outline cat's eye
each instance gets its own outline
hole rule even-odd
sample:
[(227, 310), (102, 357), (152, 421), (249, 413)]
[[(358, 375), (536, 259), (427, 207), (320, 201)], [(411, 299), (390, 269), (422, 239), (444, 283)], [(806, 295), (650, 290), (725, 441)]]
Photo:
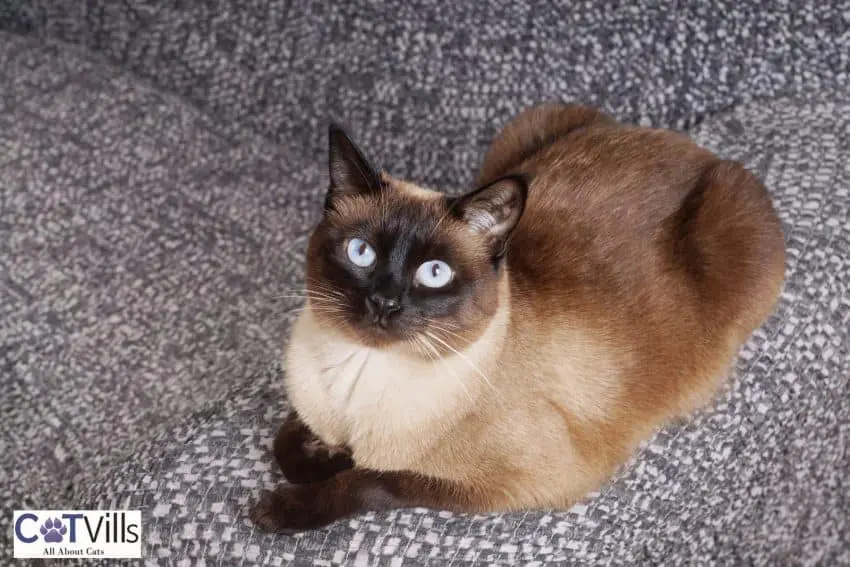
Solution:
[(426, 262), (418, 267), (415, 277), (417, 283), (430, 288), (438, 288), (443, 287), (451, 281), (453, 276), (453, 272), (449, 265), (445, 262), (440, 260), (432, 260)]
[(351, 262), (360, 267), (366, 268), (371, 266), (375, 263), (376, 257), (376, 253), (372, 246), (364, 240), (357, 238), (350, 240), (347, 246), (347, 255)]

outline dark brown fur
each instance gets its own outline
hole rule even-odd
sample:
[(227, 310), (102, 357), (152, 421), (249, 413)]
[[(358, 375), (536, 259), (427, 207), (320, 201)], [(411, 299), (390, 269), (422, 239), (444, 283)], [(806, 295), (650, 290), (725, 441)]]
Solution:
[(285, 478), (291, 483), (299, 484), (323, 481), (342, 471), (353, 467), (350, 451), (344, 447), (330, 447), (315, 436), (301, 420), (296, 411), (293, 410), (279, 429), (275, 439), (273, 449), (275, 458)]
[[(378, 332), (362, 320), (363, 312), (356, 307), (362, 303), (364, 290), (351, 284), (351, 274), (338, 266), (339, 243), (353, 234), (390, 247), (399, 233), (420, 245), (411, 259), (413, 265), (433, 257), (451, 258), (456, 274), (451, 297), (445, 299), (455, 301), (438, 312), (428, 311), (421, 316), (433, 316), (465, 329), (465, 336), (477, 336), (489, 319), (497, 303), (495, 299), (497, 277), (488, 261), (481, 261), (482, 249), (461, 235), (460, 223), (448, 219), (445, 199), (426, 200), (393, 187), (396, 181), (384, 175), (382, 182), (386, 193), (359, 195), (342, 199), (335, 209), (329, 212), (313, 233), (308, 246), (308, 255), (312, 260), (307, 267), (307, 278), (320, 290), (341, 290), (350, 306), (344, 313), (327, 313), (328, 318), (345, 317), (348, 324), (341, 329), (364, 344), (378, 346), (387, 344), (399, 338), (390, 332)], [(439, 302), (441, 294), (427, 291), (415, 291), (420, 295), (430, 295), (430, 301)], [(414, 317), (401, 330), (401, 334), (409, 332), (416, 321)]]

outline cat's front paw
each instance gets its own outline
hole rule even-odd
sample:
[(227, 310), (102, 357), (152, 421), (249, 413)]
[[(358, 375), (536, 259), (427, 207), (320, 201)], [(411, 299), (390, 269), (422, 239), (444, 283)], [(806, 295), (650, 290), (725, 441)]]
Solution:
[(352, 468), (354, 464), (350, 451), (346, 447), (331, 446), (324, 443), (303, 424), (296, 414), (292, 414), (279, 429), (274, 444), (275, 459), (286, 479), (292, 483), (309, 483), (325, 480), (344, 470)]
[(298, 485), (281, 485), (273, 491), (263, 491), (258, 501), (251, 510), (250, 518), (257, 526), (266, 531), (273, 532), (292, 532), (319, 528), (330, 523), (335, 519), (329, 509), (323, 506), (319, 498), (316, 484), (302, 484)]

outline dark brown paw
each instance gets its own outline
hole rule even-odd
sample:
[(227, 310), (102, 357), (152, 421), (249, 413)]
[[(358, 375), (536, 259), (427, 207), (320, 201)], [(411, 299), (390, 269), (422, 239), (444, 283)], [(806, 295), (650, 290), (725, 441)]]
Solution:
[(285, 478), (292, 483), (298, 484), (316, 482), (326, 480), (344, 470), (352, 468), (354, 464), (348, 449), (343, 447), (333, 447), (325, 444), (320, 440), (295, 416), (290, 416), (279, 429), (274, 444), (274, 452), (276, 461)]
[(282, 485), (273, 491), (263, 491), (258, 501), (251, 510), (250, 518), (257, 526), (266, 531), (273, 532), (293, 532), (321, 528), (336, 519), (329, 509), (323, 507), (320, 500), (317, 485)]
[(347, 452), (335, 452), (325, 446), (320, 449), (311, 451), (310, 456), (296, 457), (291, 460), (280, 463), (281, 470), (288, 481), (295, 484), (311, 483), (326, 480), (340, 472), (353, 467), (353, 461)]

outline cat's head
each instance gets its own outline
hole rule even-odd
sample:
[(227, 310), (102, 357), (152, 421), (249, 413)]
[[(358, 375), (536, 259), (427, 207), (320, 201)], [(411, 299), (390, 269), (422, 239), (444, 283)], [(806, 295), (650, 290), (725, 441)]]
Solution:
[(483, 332), (499, 307), (499, 283), (504, 276), (506, 243), (523, 213), (528, 185), (521, 176), (506, 177), (455, 199), (396, 179), (376, 170), (341, 129), (332, 125), (329, 131), (330, 153), (329, 159), (330, 185), (326, 198), (324, 216), (310, 238), (307, 259), (307, 289), (312, 312), (324, 324), (369, 347), (408, 346), (426, 356), (465, 348)]

